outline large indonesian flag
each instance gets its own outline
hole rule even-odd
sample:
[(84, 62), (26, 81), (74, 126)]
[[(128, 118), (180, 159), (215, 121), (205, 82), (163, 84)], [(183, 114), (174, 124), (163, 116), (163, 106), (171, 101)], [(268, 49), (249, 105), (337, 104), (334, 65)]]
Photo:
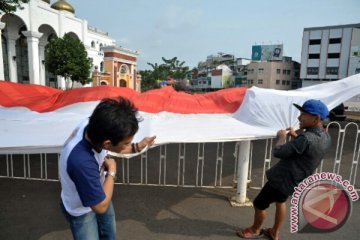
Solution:
[(346, 100), (360, 93), (360, 74), (342, 80), (310, 87), (289, 91), (255, 88), (236, 88), (226, 89), (210, 93), (193, 95), (176, 91), (169, 87), (153, 90), (143, 93), (138, 93), (128, 88), (119, 88), (106, 86), (74, 89), (69, 91), (64, 91), (42, 86), (18, 84), (0, 80), (0, 153), (26, 153), (57, 152), (73, 129), (84, 119), (90, 116), (93, 110), (102, 98), (122, 96), (133, 101), (143, 119), (140, 124), (140, 128), (135, 137), (135, 141), (139, 140), (146, 136), (157, 135), (156, 144), (187, 142), (220, 142), (273, 137), (278, 129), (297, 125), (298, 110), (292, 106), (292, 102), (300, 104), (310, 98), (321, 99), (331, 109)]

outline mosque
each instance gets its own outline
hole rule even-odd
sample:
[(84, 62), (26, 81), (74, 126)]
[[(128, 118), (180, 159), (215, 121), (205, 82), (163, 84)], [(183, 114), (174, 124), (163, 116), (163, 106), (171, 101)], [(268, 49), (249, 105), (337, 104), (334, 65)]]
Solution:
[[(11, 14), (6, 14), (0, 15), (0, 28), (2, 49), (0, 47), (0, 79), (17, 83), (31, 84), (35, 84), (65, 89), (65, 80), (61, 77), (52, 75), (45, 67), (45, 50), (49, 41), (53, 36), (62, 37), (67, 34), (82, 41), (93, 64), (92, 75), (93, 82), (87, 86), (106, 85), (120, 87), (128, 87), (140, 92), (140, 77), (137, 73), (137, 62), (138, 52), (116, 46), (116, 41), (109, 36), (108, 33), (90, 26), (86, 20), (76, 17), (75, 10), (67, 1), (63, 0), (49, 1), (51, 0), (33, 0), (26, 4), (22, 4), (22, 8)], [(75, 85), (75, 87), (80, 87), (80, 85)]]

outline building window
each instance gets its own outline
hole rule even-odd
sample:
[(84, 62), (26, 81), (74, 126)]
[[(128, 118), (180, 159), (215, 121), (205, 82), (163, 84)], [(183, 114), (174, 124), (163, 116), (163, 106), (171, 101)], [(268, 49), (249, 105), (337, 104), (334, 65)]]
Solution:
[(284, 68), (282, 73), (285, 74), (286, 74), (286, 68), (285, 70)]
[(95, 42), (93, 40), (91, 43), (91, 47), (94, 48), (95, 48)]
[(280, 80), (276, 80), (276, 85), (280, 85)]
[(286, 85), (286, 81), (284, 80), (282, 80), (282, 85)]
[(263, 80), (262, 79), (258, 79), (258, 84), (263, 84)]
[(329, 39), (329, 44), (337, 44), (341, 43), (341, 38), (333, 38)]
[(360, 68), (356, 68), (355, 70), (355, 74), (356, 74), (360, 73)]
[(259, 68), (258, 71), (261, 75), (264, 71), (264, 69), (263, 68)]
[(310, 75), (317, 75), (318, 73), (319, 68), (317, 67), (308, 67), (307, 70), (307, 74)]
[(123, 64), (122, 66), (121, 64), (120, 70), (120, 74), (128, 74), (129, 73), (129, 69), (127, 65)]
[(309, 57), (307, 58), (312, 59), (319, 59), (320, 58), (320, 54), (309, 54)]
[(276, 73), (279, 74), (281, 73), (281, 69), (276, 69)]
[(119, 84), (121, 88), (122, 87), (127, 87), (127, 82), (123, 79), (121, 79), (119, 83), (121, 84)]
[(328, 53), (328, 57), (329, 59), (340, 58), (340, 53)]
[(320, 45), (321, 43), (321, 39), (313, 39), (309, 40), (309, 45)]
[(327, 67), (326, 70), (326, 74), (329, 75), (338, 75), (338, 67)]
[(101, 49), (103, 46), (102, 42), (99, 46), (99, 51), (102, 51), (102, 49)]
[(100, 62), (100, 72), (104, 72), (104, 62), (102, 62), (104, 61)]
[(290, 75), (291, 74), (291, 70), (287, 70), (287, 75)]
[(290, 81), (288, 79), (286, 82), (286, 85), (290, 85)]

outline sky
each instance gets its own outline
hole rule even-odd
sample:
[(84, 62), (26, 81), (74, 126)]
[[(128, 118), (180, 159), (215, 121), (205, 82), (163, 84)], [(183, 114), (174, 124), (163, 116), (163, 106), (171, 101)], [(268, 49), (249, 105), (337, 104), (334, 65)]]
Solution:
[(251, 58), (252, 45), (258, 44), (283, 44), (285, 56), (289, 56), (300, 62), (303, 29), (309, 27), (327, 26), (360, 23), (360, 0), (230, 0), (85, 0), (67, 0), (75, 9), (75, 16), (88, 21), (88, 25), (108, 32), (110, 37), (116, 40), (118, 46), (139, 52), (138, 61), (138, 70), (151, 69), (147, 62), (162, 64), (162, 56), (167, 59), (176, 57), (192, 69), (201, 61), (205, 61), (207, 56), (221, 52), (236, 55), (234, 57)]

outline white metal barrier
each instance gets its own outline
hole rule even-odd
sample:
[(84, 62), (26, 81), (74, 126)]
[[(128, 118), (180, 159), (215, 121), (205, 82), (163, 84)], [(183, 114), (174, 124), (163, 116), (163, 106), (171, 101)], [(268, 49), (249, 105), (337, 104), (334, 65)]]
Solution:
[[(117, 184), (155, 185), (164, 186), (201, 187), (233, 188), (237, 183), (237, 200), (242, 201), (246, 195), (246, 187), (259, 188), (266, 182), (265, 171), (278, 160), (272, 158), (273, 139), (264, 139), (262, 140), (245, 141), (237, 143), (230, 142), (186, 144), (184, 143), (163, 145), (153, 148), (139, 156), (130, 159), (120, 158), (116, 159), (117, 163), (119, 176)], [(360, 187), (357, 180), (358, 176), (359, 150), (359, 136), (360, 132), (358, 123), (348, 123), (343, 126), (335, 121), (328, 125), (328, 129), (332, 137), (333, 146), (317, 170), (319, 172), (326, 171), (340, 174), (359, 190)], [(0, 178), (15, 178), (37, 180), (58, 181), (58, 153), (39, 153), (37, 154), (14, 154), (0, 155)]]

